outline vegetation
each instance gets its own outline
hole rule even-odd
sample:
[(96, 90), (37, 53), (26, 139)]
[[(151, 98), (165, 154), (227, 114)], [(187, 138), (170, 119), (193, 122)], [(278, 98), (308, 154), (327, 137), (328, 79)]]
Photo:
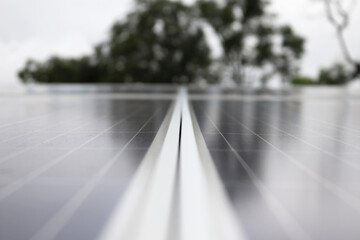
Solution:
[[(265, 85), (268, 80), (278, 76), (285, 82), (289, 82), (298, 71), (298, 63), (304, 52), (304, 39), (296, 34), (289, 26), (277, 26), (274, 22), (275, 17), (267, 12), (267, 0), (225, 0), (221, 5), (215, 0), (199, 0), (189, 6), (180, 1), (160, 0), (136, 0), (136, 7), (124, 20), (116, 22), (111, 29), (109, 39), (95, 47), (92, 54), (78, 59), (69, 59), (58, 57), (52, 57), (44, 62), (29, 60), (18, 74), (23, 82), (56, 83), (119, 83), (123, 82), (170, 83), (189, 83), (205, 80), (209, 82), (215, 82), (222, 78), (225, 73), (230, 74), (232, 79), (240, 84), (246, 81), (258, 79)], [(211, 36), (220, 42), (223, 53), (221, 57), (216, 59), (212, 56), (208, 41)], [(213, 33), (210, 37), (208, 31)]]
[(330, 67), (330, 68), (321, 69), (318, 78), (318, 80), (320, 84), (333, 85), (340, 85), (344, 84), (351, 79), (343, 64), (335, 64), (335, 65)]
[(311, 77), (301, 76), (297, 76), (293, 78), (292, 83), (294, 85), (342, 85), (346, 83), (351, 80), (352, 77), (348, 70), (345, 67), (345, 66), (339, 63), (336, 63), (330, 67), (321, 69), (317, 78), (318, 79), (309, 78)]
[[(334, 0), (321, 0), (324, 5), (327, 18), (329, 22), (334, 28), (336, 32), (336, 36), (340, 47), (347, 64), (353, 68), (353, 73), (349, 77), (353, 79), (360, 77), (360, 59), (355, 59), (352, 55), (352, 51), (350, 51), (344, 35), (349, 26), (351, 19), (351, 12), (354, 8), (357, 1), (355, 0), (348, 1)], [(340, 84), (340, 82), (344, 83), (347, 79), (340, 81), (336, 80), (336, 84)]]
[(295, 85), (316, 85), (320, 83), (314, 79), (310, 77), (304, 76), (295, 76), (292, 80), (292, 84)]
[(220, 5), (213, 1), (208, 1), (204, 0), (198, 2), (199, 9), (204, 22), (213, 28), (222, 45), (224, 54), (223, 61), (226, 67), (232, 75), (232, 79), (238, 83), (242, 83), (247, 80), (260, 79), (264, 86), (269, 79), (277, 76), (281, 77), (284, 82), (290, 80), (291, 76), (297, 73), (298, 60), (302, 57), (304, 51), (304, 39), (299, 36), (292, 30), (290, 26), (276, 26), (274, 23), (274, 16), (267, 13), (266, 8), (269, 2), (261, 0), (250, 0), (244, 1), (226, 0), (224, 5)]

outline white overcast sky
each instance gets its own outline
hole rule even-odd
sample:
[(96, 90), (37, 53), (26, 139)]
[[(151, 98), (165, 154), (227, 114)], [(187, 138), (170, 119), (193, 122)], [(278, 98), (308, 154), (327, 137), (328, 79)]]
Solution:
[[(53, 54), (65, 56), (79, 56), (90, 52), (93, 46), (107, 37), (108, 30), (114, 21), (122, 17), (131, 8), (132, 0), (0, 0), (0, 85), (14, 85), (19, 84), (16, 74), (17, 70), (22, 67), (27, 58), (33, 58), (43, 60)], [(279, 22), (291, 24), (295, 29), (307, 39), (307, 51), (302, 63), (302, 73), (315, 76), (319, 68), (343, 59), (335, 38), (334, 31), (328, 23), (323, 12), (323, 6), (314, 0), (271, 0), (271, 11), (277, 14)], [(346, 36), (354, 56), (360, 57), (360, 31), (356, 30), (360, 28), (360, 6), (356, 6), (352, 16), (351, 25)]]

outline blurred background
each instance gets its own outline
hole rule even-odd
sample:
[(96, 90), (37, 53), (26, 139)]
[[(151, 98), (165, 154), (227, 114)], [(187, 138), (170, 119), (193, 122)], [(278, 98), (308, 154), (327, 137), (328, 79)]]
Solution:
[(0, 91), (16, 91), (23, 88), (23, 84), (70, 83), (159, 83), (163, 84), (188, 83), (200, 86), (216, 84), (222, 87), (261, 88), (280, 88), (295, 85), (347, 85), (358, 87), (360, 52), (359, 38), (360, 8), (356, 0), (268, 0), (188, 0), (180, 1), (158, 0), (88, 0), (64, 1), (46, 0), (1, 0), (0, 5)]

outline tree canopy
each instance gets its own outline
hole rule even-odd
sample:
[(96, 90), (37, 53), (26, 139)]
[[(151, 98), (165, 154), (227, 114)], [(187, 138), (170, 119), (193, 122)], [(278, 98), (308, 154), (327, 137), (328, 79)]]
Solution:
[(340, 85), (344, 84), (348, 81), (349, 81), (351, 76), (349, 76), (348, 72), (343, 64), (335, 64), (329, 68), (325, 68), (320, 70), (318, 78), (319, 84), (334, 85)]
[[(290, 26), (279, 26), (274, 22), (275, 17), (267, 12), (267, 0), (225, 0), (221, 2), (213, 0), (199, 0), (190, 5), (185, 4), (181, 1), (159, 0), (136, 0), (135, 8), (127, 16), (124, 20), (116, 22), (112, 27), (108, 39), (95, 47), (92, 54), (79, 58), (70, 59), (58, 57), (52, 57), (44, 62), (29, 60), (18, 74), (23, 82), (58, 83), (130, 83), (134, 82), (157, 83), (191, 83), (201, 80), (214, 82), (222, 78), (227, 72), (236, 83), (257, 79), (264, 83), (275, 76), (281, 77), (284, 81), (288, 81), (298, 70), (298, 62), (304, 51), (304, 39), (296, 34)], [(217, 39), (221, 46), (222, 56), (217, 58), (212, 56), (209, 41), (211, 37)], [(214, 34), (209, 36), (206, 29), (211, 29)]]
[[(345, 32), (348, 28), (350, 24), (351, 18), (351, 10), (353, 10), (357, 1), (353, 0), (351, 1), (329, 0), (322, 0), (323, 4), (324, 2), (326, 16), (329, 22), (334, 28), (336, 32), (336, 36), (340, 47), (344, 57), (348, 65), (352, 66), (354, 72), (345, 80), (351, 80), (360, 77), (360, 60), (353, 57), (353, 51), (350, 50), (345, 37)], [(346, 81), (342, 80), (341, 83), (343, 83)]]

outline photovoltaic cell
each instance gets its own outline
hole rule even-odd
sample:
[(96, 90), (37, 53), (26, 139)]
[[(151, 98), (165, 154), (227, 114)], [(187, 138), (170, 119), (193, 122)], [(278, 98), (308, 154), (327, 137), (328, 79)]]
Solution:
[(297, 99), (292, 101), (286, 100), (266, 101), (259, 99), (246, 100), (242, 99), (233, 100), (217, 98), (219, 99), (194, 100), (193, 104), (199, 124), (223, 182), (233, 203), (234, 209), (249, 239), (356, 239), (360, 234), (360, 194), (360, 167), (359, 129), (360, 123), (359, 104), (357, 100), (347, 102), (319, 99), (312, 99), (311, 103), (305, 100)]
[(55, 239), (96, 239), (111, 212), (136, 170), (161, 123), (172, 100), (144, 100), (73, 98), (71, 102), (65, 97), (49, 97), (45, 98), (29, 97), (26, 102), (14, 99), (13, 111), (5, 107), (1, 109), (2, 123), (0, 143), (1, 154), (0, 159), (0, 239), (49, 239), (48, 231), (54, 233)]
[[(214, 164), (231, 203), (231, 207), (238, 221), (239, 227), (248, 239), (358, 239), (360, 235), (360, 104), (359, 98), (305, 97), (294, 95), (273, 96), (263, 95), (243, 95), (232, 92), (198, 90), (189, 92), (190, 108), (194, 109), (195, 116)], [(155, 89), (146, 91), (139, 89), (128, 93), (53, 95), (49, 94), (9, 96), (3, 96), (0, 101), (0, 239), (78, 239), (97, 239), (115, 208), (123, 197), (156, 135), (176, 95), (174, 89)], [(188, 173), (180, 172), (180, 164), (176, 173), (183, 177), (175, 182), (192, 182), (185, 179)], [(187, 188), (176, 186), (178, 192), (175, 196), (180, 198)], [(180, 212), (181, 201), (176, 200), (173, 208)], [(179, 238), (170, 234), (170, 240)], [(172, 219), (172, 224), (180, 221)]]

